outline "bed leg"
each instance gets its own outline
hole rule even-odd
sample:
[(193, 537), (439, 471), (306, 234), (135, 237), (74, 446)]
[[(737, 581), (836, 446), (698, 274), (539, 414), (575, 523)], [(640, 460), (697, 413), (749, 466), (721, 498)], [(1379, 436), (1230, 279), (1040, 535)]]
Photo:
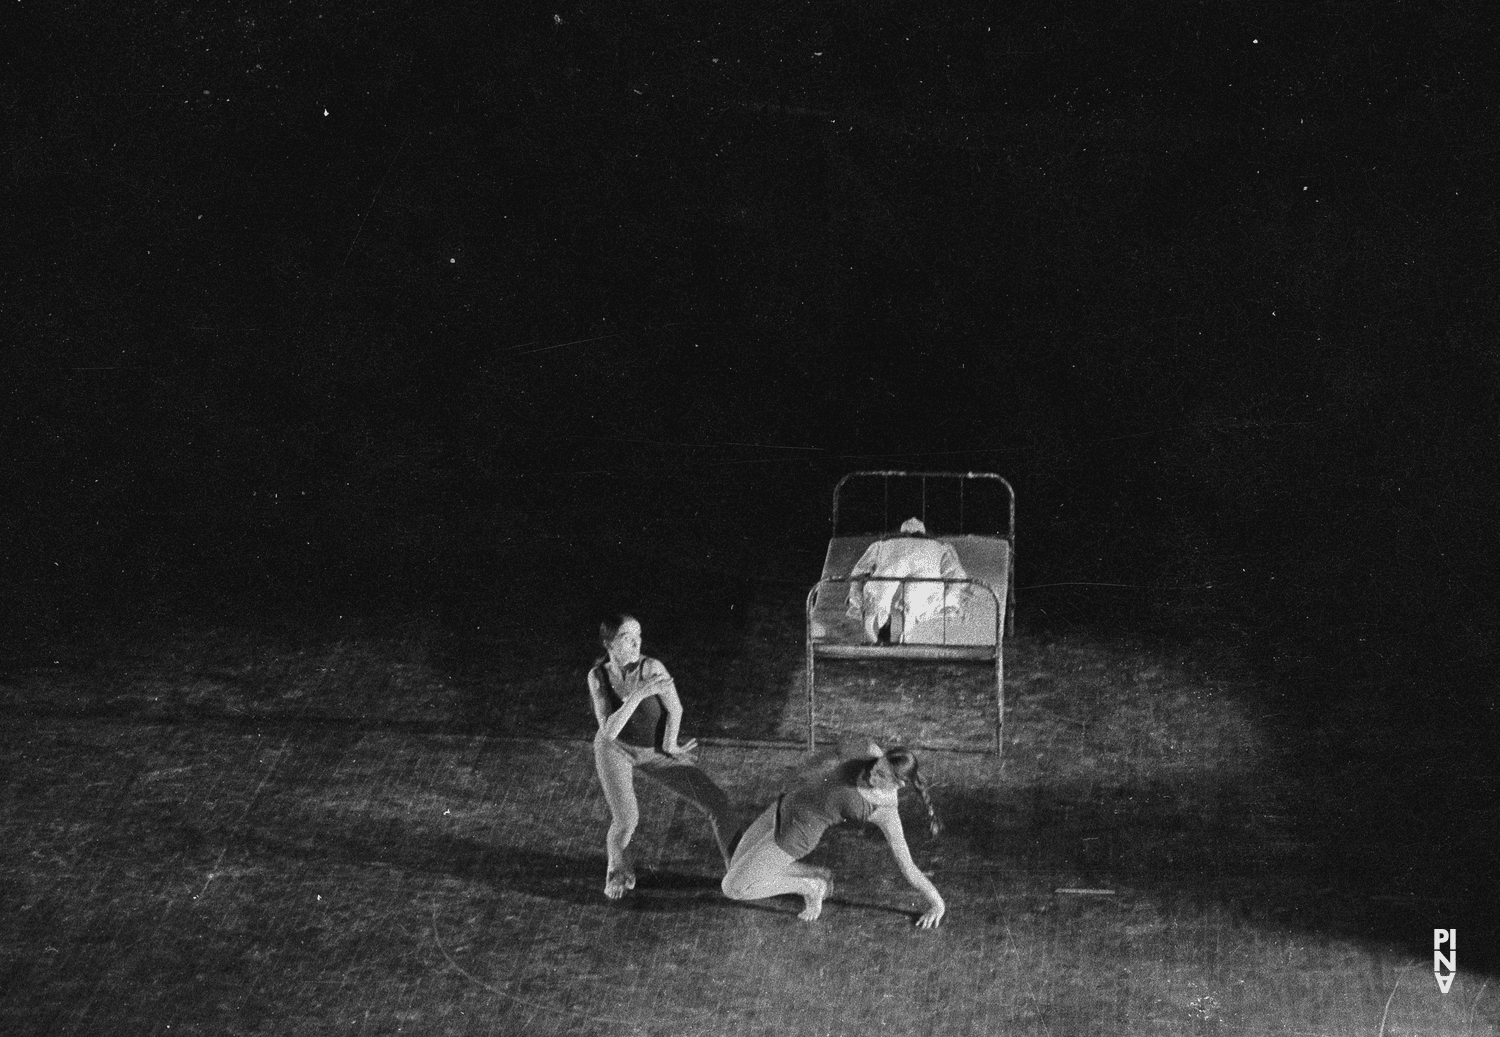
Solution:
[(1003, 739), (1005, 706), (1004, 695), (1003, 644), (997, 637), (996, 652), (996, 680), (997, 702), (996, 735), (995, 747), (997, 762), (1003, 762)]
[(1007, 636), (1013, 636), (1015, 631), (1016, 595), (1015, 580), (1014, 552), (1012, 547), (1011, 562), (1008, 572), (1008, 580), (1005, 623), (1005, 632)]
[(815, 714), (815, 650), (810, 636), (807, 642), (806, 671), (807, 729), (808, 749), (810, 753), (816, 750), (814, 718)]

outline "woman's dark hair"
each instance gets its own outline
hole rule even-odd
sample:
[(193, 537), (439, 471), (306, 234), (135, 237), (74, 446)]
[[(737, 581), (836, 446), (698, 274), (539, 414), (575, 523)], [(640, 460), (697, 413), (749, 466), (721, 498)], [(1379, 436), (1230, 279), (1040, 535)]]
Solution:
[[(905, 747), (897, 746), (884, 752), (884, 758), (890, 765), (894, 774), (898, 779), (911, 785), (921, 797), (928, 812), (930, 829), (933, 836), (939, 835), (943, 827), (936, 816), (928, 787), (919, 772), (918, 761), (915, 755)], [(878, 760), (872, 760), (868, 766), (873, 767)]]
[(631, 614), (622, 612), (609, 614), (599, 625), (599, 634), (601, 643), (606, 649), (619, 633), (622, 627), (628, 622), (636, 622), (639, 626), (639, 620)]

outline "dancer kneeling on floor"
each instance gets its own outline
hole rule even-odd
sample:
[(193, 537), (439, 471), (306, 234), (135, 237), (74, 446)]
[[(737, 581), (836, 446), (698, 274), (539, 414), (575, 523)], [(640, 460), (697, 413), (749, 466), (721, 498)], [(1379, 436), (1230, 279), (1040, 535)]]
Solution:
[(871, 742), (870, 758), (845, 761), (819, 779), (784, 793), (751, 823), (740, 839), (721, 887), (726, 896), (738, 900), (755, 900), (783, 894), (800, 894), (806, 903), (799, 917), (807, 922), (817, 919), (832, 883), (829, 869), (807, 865), (800, 860), (812, 851), (828, 828), (844, 821), (871, 822), (881, 830), (905, 879), (927, 898), (929, 907), (915, 923), (924, 929), (939, 925), (946, 911), (944, 901), (934, 886), (915, 864), (908, 849), (898, 809), (898, 790), (910, 785), (922, 796), (934, 836), (940, 831), (926, 787), (919, 776), (916, 756), (902, 747), (883, 752)]
[(730, 839), (735, 835), (735, 817), (728, 797), (695, 763), (691, 754), (697, 745), (696, 738), (678, 744), (683, 709), (672, 677), (658, 660), (641, 654), (642, 628), (633, 616), (618, 614), (600, 624), (600, 637), (607, 653), (588, 672), (588, 688), (599, 729), (593, 743), (596, 768), (612, 817), (607, 837), (608, 860), (605, 895), (616, 900), (635, 887), (635, 875), (627, 851), (639, 818), (633, 778), (638, 770), (706, 812), (724, 862), (730, 859)]

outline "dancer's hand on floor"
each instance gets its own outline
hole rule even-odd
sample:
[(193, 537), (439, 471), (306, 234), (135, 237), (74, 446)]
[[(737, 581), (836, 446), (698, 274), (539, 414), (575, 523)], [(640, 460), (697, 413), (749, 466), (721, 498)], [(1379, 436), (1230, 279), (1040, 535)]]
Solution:
[(916, 922), (916, 926), (925, 929), (938, 927), (947, 910), (944, 903), (938, 903), (927, 910)]

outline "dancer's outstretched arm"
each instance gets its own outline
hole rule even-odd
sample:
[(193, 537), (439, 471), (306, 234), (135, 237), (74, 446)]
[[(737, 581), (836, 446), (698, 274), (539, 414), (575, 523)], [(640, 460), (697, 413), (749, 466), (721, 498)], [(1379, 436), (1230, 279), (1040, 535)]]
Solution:
[(893, 803), (879, 805), (871, 816), (871, 820), (884, 834), (894, 858), (905, 879), (928, 900), (929, 908), (917, 921), (918, 927), (929, 928), (938, 926), (946, 913), (946, 906), (941, 896), (928, 878), (917, 866), (911, 856), (905, 837), (897, 806)]

